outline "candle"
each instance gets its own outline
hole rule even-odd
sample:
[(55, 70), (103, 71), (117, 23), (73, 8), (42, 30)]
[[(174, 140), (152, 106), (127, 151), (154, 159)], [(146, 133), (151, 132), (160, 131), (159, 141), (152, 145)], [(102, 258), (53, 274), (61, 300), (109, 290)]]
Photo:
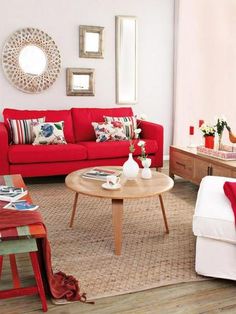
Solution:
[(190, 135), (194, 135), (194, 126), (190, 126), (189, 129), (189, 133)]
[(199, 129), (201, 127), (204, 122), (204, 120), (199, 120)]

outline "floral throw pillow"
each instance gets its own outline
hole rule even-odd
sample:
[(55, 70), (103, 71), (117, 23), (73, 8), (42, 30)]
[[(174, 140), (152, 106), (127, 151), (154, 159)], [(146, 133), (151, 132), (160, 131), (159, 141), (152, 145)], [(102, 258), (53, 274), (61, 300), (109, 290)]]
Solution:
[(92, 122), (92, 125), (94, 128), (95, 133), (96, 137), (96, 142), (114, 141), (127, 140), (127, 137), (124, 131), (122, 123), (118, 121), (113, 121), (109, 123), (107, 122)]
[(63, 144), (67, 144), (66, 140), (65, 139), (63, 130), (64, 126), (64, 121), (59, 121), (61, 122), (55, 122), (35, 123), (33, 126), (33, 133), (35, 137), (34, 142), (31, 144), (36, 145), (44, 145)]
[(45, 117), (41, 117), (43, 118), (21, 120), (9, 119), (8, 121), (10, 128), (11, 136), (11, 140), (12, 144), (32, 144), (34, 137), (33, 139), (33, 134), (32, 130), (33, 124), (39, 122), (43, 123), (45, 121)]
[(108, 122), (117, 121), (121, 122), (123, 126), (124, 132), (125, 133), (127, 138), (130, 139), (136, 138), (135, 130), (137, 129), (137, 121), (135, 117), (134, 116), (124, 117), (116, 117), (104, 116), (105, 121)]

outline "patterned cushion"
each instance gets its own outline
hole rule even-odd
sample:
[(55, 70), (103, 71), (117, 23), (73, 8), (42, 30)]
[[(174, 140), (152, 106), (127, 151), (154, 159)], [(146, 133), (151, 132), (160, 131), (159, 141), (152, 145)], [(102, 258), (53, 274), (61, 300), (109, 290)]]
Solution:
[(8, 119), (9, 127), (10, 125), (11, 138), (11, 142), (14, 144), (32, 144), (33, 140), (33, 136), (32, 127), (33, 124), (39, 122), (43, 123), (45, 121), (45, 117), (41, 117), (43, 118), (32, 119), (22, 120), (18, 120)]
[(107, 122), (92, 122), (92, 127), (93, 125), (95, 133), (97, 140), (96, 138), (96, 142), (114, 141), (127, 140), (126, 134), (124, 132), (123, 126), (121, 122), (117, 121), (113, 121), (109, 123)]
[(67, 144), (66, 140), (65, 139), (63, 130), (64, 126), (64, 121), (59, 121), (61, 122), (54, 122), (36, 123), (33, 127), (33, 133), (35, 137), (33, 144), (34, 145), (41, 145), (62, 144)]
[(117, 121), (121, 122), (123, 126), (124, 132), (127, 135), (125, 136), (129, 139), (132, 139), (136, 137), (134, 130), (137, 128), (137, 121), (135, 117), (134, 116), (122, 117), (116, 117), (104, 116), (104, 118), (106, 122)]

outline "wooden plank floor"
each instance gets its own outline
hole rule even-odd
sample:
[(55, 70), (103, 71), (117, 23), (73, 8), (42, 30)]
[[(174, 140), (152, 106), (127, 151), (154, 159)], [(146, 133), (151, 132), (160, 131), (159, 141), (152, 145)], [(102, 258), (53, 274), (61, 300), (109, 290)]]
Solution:
[[(141, 292), (128, 294), (120, 296), (110, 297), (96, 300), (95, 305), (83, 304), (79, 302), (58, 306), (52, 304), (51, 300), (48, 299), (48, 313), (73, 314), (85, 314), (89, 313), (94, 314), (111, 314), (116, 313), (129, 314), (133, 313), (138, 314), (146, 314), (150, 313), (161, 314), (210, 314), (223, 313), (236, 314), (236, 282), (216, 279), (211, 279), (206, 281), (178, 284), (152, 289)], [(17, 314), (42, 313), (41, 306), (38, 296), (31, 296), (4, 300), (0, 300), (0, 314)], [(24, 255), (20, 255), (18, 260), (20, 267), (20, 272), (24, 278), (23, 283), (25, 285), (32, 283), (32, 270), (28, 258)], [(11, 280), (8, 263), (4, 262), (2, 282), (0, 282), (0, 289), (4, 289), (9, 288), (9, 283)]]
[[(83, 314), (87, 313), (98, 314), (106, 314), (121, 313), (128, 314), (132, 313), (139, 314), (153, 313), (162, 314), (196, 314), (231, 313), (236, 313), (236, 285), (234, 281), (218, 280), (214, 279), (200, 282), (189, 283), (185, 283), (152, 289), (141, 292), (128, 294), (120, 296), (110, 297), (96, 300), (95, 305), (83, 304), (79, 302), (58, 306), (52, 304), (51, 300), (48, 300), (48, 313), (74, 314), (78, 313)], [(42, 313), (39, 298), (36, 296), (23, 297), (5, 300), (0, 300), (0, 313), (5, 314)], [(29, 283), (32, 281), (28, 278), (24, 283)]]

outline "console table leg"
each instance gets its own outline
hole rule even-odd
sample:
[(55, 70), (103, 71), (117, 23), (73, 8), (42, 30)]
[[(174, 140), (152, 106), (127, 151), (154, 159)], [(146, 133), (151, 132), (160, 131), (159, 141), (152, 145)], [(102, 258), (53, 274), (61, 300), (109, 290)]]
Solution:
[(162, 197), (162, 195), (159, 195), (159, 199), (161, 207), (163, 217), (166, 231), (167, 235), (169, 232), (169, 230), (167, 220), (165, 211), (164, 204)]
[(75, 195), (73, 207), (72, 212), (70, 223), (70, 228), (74, 227), (73, 226), (74, 218), (76, 210), (78, 198), (79, 193), (76, 192)]
[(1, 279), (2, 272), (3, 262), (3, 256), (0, 256), (0, 281)]
[(112, 200), (112, 218), (114, 234), (115, 253), (115, 255), (119, 255), (121, 254), (122, 242), (122, 228), (123, 210), (123, 200), (113, 199)]

